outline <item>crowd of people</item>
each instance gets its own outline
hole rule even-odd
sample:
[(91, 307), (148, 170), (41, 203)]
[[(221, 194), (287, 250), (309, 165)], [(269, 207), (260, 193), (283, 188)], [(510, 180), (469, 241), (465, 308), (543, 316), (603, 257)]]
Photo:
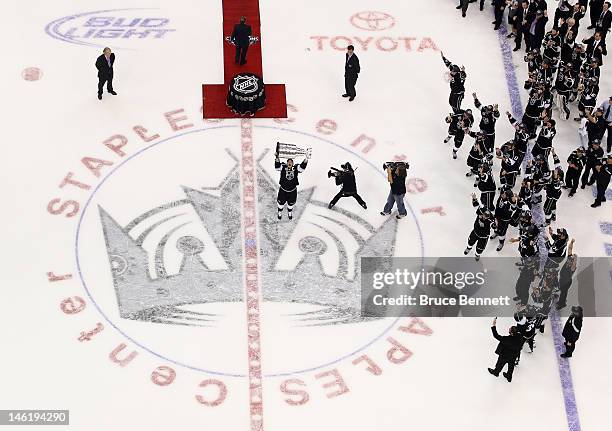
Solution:
[[(514, 365), (518, 362), (523, 345), (527, 343), (533, 352), (535, 331), (544, 332), (544, 323), (553, 306), (564, 308), (576, 261), (573, 245), (565, 228), (552, 229), (551, 224), (556, 221), (558, 204), (562, 202), (564, 188), (570, 198), (580, 189), (595, 185), (596, 197), (591, 207), (598, 208), (606, 201), (606, 193), (612, 173), (612, 95), (600, 102), (599, 86), (604, 58), (607, 54), (605, 39), (610, 30), (612, 18), (609, 2), (557, 0), (553, 21), (549, 24), (548, 3), (544, 0), (494, 0), (494, 30), (500, 30), (507, 9), (507, 38), (515, 38), (515, 51), (521, 50), (525, 39), (526, 54), (524, 58), (529, 76), (523, 87), (528, 93), (526, 106), (521, 118), (516, 118), (509, 112), (504, 113), (514, 131), (514, 139), (497, 146), (495, 142), (497, 120), (502, 117), (497, 104), (485, 104), (473, 93), (473, 110), (462, 106), (468, 75), (464, 67), (454, 63), (442, 54), (442, 59), (449, 72), (451, 93), (448, 101), (453, 111), (445, 118), (449, 126), (445, 142), (454, 141), (452, 156), (455, 160), (466, 136), (474, 139), (466, 161), (469, 169), (466, 176), (474, 179), (474, 186), (480, 192), (472, 194), (472, 204), (476, 209), (476, 217), (463, 254), (469, 254), (475, 245), (475, 259), (479, 259), (491, 239), (498, 239), (497, 252), (502, 251), (510, 228), (516, 228), (518, 234), (508, 242), (517, 244), (520, 258), (515, 300), (517, 304), (516, 323), (507, 337), (500, 337), (493, 324), (493, 336), (500, 341), (497, 352), (500, 358), (495, 368), (488, 369), (490, 373), (497, 376), (504, 365), (508, 364), (507, 380), (511, 382)], [(573, 104), (576, 104), (577, 146), (564, 163), (555, 150), (556, 120), (569, 121)], [(570, 358), (582, 327), (582, 308), (575, 305), (563, 333), (566, 340), (566, 352), (561, 356)], [(578, 40), (580, 21), (589, 11), (592, 34)], [(461, 0), (459, 8), (465, 16), (469, 4), (476, 1)], [(471, 130), (475, 123), (474, 114), (480, 114), (478, 130)], [(485, 2), (480, 0), (480, 9), (484, 10)], [(499, 171), (494, 167), (499, 160)]]

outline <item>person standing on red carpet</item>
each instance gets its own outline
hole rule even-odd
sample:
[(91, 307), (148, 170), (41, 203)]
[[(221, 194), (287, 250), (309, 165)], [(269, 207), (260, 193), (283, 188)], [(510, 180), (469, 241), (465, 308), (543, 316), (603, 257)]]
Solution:
[(96, 61), (95, 65), (98, 71), (98, 99), (101, 100), (102, 98), (102, 90), (105, 83), (107, 84), (107, 92), (113, 95), (118, 95), (113, 89), (112, 81), (114, 73), (113, 68), (115, 60), (115, 54), (111, 52), (111, 48), (105, 47), (103, 50), (103, 54), (98, 57)]
[(342, 97), (348, 97), (349, 101), (353, 101), (356, 96), (356, 92), (355, 87), (360, 69), (359, 59), (354, 52), (354, 46), (350, 44), (347, 48), (347, 51), (345, 59), (345, 94), (342, 95)]
[(246, 55), (249, 47), (250, 41), (250, 37), (252, 33), (251, 26), (246, 24), (246, 17), (242, 16), (240, 19), (240, 23), (235, 25), (231, 38), (236, 47), (235, 63), (237, 64), (244, 65), (246, 62)]

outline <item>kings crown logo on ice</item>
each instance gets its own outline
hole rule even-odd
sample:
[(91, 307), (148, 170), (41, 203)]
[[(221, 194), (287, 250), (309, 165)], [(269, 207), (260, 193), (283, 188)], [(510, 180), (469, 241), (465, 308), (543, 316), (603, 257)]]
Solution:
[[(98, 208), (120, 316), (125, 319), (192, 326), (205, 326), (215, 319), (211, 314), (191, 311), (189, 305), (242, 302), (242, 249), (240, 231), (240, 193), (238, 169), (234, 168), (218, 185), (201, 191), (183, 186), (184, 199), (164, 203), (137, 216), (125, 225), (121, 225), (101, 204)], [(331, 211), (324, 202), (318, 202), (312, 198), (314, 188), (303, 189), (298, 196), (294, 222), (279, 223), (276, 219), (276, 183), (260, 165), (258, 171), (258, 202), (260, 213), (263, 302), (305, 304), (317, 306), (318, 311), (294, 317), (309, 325), (327, 325), (362, 322), (371, 319), (360, 316), (359, 279), (361, 256), (393, 254), (397, 225), (392, 218), (377, 229), (356, 215)], [(187, 216), (195, 210), (194, 218)]]
[(61, 41), (81, 45), (103, 47), (109, 44), (109, 39), (124, 44), (129, 40), (160, 39), (177, 30), (170, 27), (170, 19), (161, 17), (157, 14), (150, 14), (157, 9), (116, 9), (85, 12), (67, 16), (55, 20), (45, 26), (45, 31), (50, 36)]

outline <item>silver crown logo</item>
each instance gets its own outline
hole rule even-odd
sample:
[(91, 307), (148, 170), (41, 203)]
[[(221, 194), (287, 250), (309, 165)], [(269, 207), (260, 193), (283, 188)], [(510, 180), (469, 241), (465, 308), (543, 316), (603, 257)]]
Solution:
[[(208, 326), (215, 320), (214, 314), (190, 310), (191, 305), (243, 301), (242, 245), (240, 232), (241, 214), (239, 188), (239, 169), (233, 169), (217, 187), (198, 190), (183, 186), (186, 198), (163, 205), (146, 212), (122, 227), (100, 206), (99, 211), (119, 311), (121, 318), (169, 324)], [(257, 173), (261, 267), (262, 301), (313, 304), (313, 311), (293, 316), (305, 325), (343, 324), (370, 320), (360, 314), (360, 257), (365, 256), (393, 256), (397, 225), (394, 218), (389, 219), (378, 229), (364, 220), (341, 209), (329, 210), (326, 203), (311, 199), (315, 188), (300, 190), (292, 222), (276, 221), (276, 184), (260, 165), (265, 153), (258, 160)], [(167, 258), (168, 253), (179, 257), (171, 271), (172, 259)], [(196, 214), (191, 220), (189, 212)]]

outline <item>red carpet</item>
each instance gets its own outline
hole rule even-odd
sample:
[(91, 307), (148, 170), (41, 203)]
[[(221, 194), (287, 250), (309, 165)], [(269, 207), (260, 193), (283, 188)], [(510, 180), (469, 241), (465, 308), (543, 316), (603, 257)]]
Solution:
[[(248, 72), (258, 74), (266, 83), (262, 68), (261, 48), (262, 44), (260, 28), (259, 0), (223, 0), (223, 51), (224, 73), (224, 84), (216, 85), (203, 84), (202, 89), (204, 118), (240, 118), (241, 116), (231, 111), (226, 105), (226, 101), (230, 80), (239, 73)], [(252, 35), (258, 37), (259, 41), (249, 47), (247, 54), (247, 63), (241, 66), (234, 63), (235, 53), (235, 47), (226, 41), (226, 37), (231, 36), (234, 25), (238, 23), (241, 16), (247, 16), (247, 22), (252, 28)], [(266, 107), (255, 114), (254, 118), (287, 118), (285, 86), (281, 84), (265, 84), (266, 98)]]

